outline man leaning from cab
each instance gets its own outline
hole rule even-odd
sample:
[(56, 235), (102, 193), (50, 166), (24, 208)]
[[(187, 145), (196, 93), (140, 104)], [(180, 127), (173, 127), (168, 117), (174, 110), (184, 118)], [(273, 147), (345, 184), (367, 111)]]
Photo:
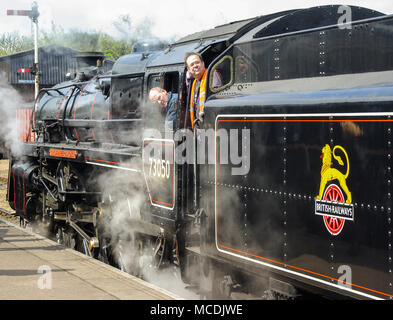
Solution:
[(177, 110), (178, 94), (166, 91), (166, 90), (159, 87), (153, 87), (149, 92), (149, 99), (156, 104), (164, 108), (164, 113), (166, 114), (165, 121), (165, 130), (169, 130), (173, 131), (175, 127)]

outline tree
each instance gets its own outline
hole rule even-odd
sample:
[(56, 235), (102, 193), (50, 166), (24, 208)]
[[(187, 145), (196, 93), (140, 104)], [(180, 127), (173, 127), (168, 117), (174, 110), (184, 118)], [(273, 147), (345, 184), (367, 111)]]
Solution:
[(103, 34), (99, 39), (98, 46), (100, 51), (104, 52), (105, 56), (109, 59), (112, 60), (116, 60), (121, 56), (130, 53), (135, 40), (126, 41), (124, 40), (116, 40), (110, 36), (106, 34)]
[(23, 51), (29, 50), (34, 47), (33, 40), (21, 35), (20, 36), (18, 32), (14, 32), (12, 33), (8, 33), (0, 34), (0, 56), (12, 54)]
[[(84, 31), (77, 29), (71, 29), (66, 32), (62, 27), (56, 26), (53, 20), (50, 31), (41, 30), (39, 34), (38, 45), (41, 46), (56, 44), (74, 49), (80, 51), (102, 51), (106, 55), (108, 59), (116, 60), (121, 56), (130, 53), (135, 42), (144, 38), (148, 38), (152, 37), (151, 30), (153, 23), (150, 19), (146, 18), (140, 23), (135, 25), (129, 15), (121, 15), (112, 23), (120, 35), (120, 39), (112, 36), (106, 33), (94, 30)], [(33, 39), (29, 37), (21, 36), (16, 32), (10, 33), (0, 34), (0, 56), (12, 54), (19, 52), (34, 49)]]

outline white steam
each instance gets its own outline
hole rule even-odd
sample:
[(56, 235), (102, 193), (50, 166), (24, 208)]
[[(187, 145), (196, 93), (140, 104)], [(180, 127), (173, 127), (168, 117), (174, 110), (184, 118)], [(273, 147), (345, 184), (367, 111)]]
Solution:
[[(111, 170), (101, 175), (98, 180), (100, 188), (103, 192), (104, 196), (103, 224), (104, 234), (111, 239), (111, 246), (115, 254), (115, 259), (117, 263), (122, 270), (175, 293), (189, 299), (199, 299), (197, 295), (185, 289), (186, 285), (181, 281), (180, 272), (173, 264), (168, 264), (163, 267), (158, 267), (158, 256), (154, 253), (157, 246), (157, 237), (153, 236), (150, 242), (142, 239), (138, 235), (132, 221), (139, 220), (144, 214), (144, 207), (148, 200), (148, 194), (145, 187), (145, 183), (142, 174), (124, 170)], [(132, 162), (127, 165), (133, 167)]]
[(21, 155), (22, 130), (22, 126), (21, 122), (17, 120), (16, 111), (22, 107), (26, 107), (26, 103), (15, 89), (6, 82), (7, 77), (3, 72), (0, 76), (0, 123), (0, 137), (1, 142), (11, 153), (13, 155), (17, 157)]

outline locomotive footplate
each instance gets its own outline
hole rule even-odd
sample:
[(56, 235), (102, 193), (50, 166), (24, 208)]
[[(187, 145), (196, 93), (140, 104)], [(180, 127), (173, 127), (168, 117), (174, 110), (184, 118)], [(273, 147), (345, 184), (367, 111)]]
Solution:
[(139, 172), (141, 171), (141, 148), (136, 146), (127, 146), (115, 144), (80, 143), (60, 144), (55, 145), (44, 143), (39, 143), (35, 145), (31, 143), (24, 143), (25, 155), (28, 156), (38, 157), (61, 160), (67, 160), (95, 165), (121, 169), (130, 171)]

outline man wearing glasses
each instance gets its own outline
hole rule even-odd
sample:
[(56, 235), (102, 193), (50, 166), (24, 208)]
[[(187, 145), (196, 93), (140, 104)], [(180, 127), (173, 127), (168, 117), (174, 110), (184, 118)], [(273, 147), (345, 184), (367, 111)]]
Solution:
[[(191, 91), (190, 106), (190, 111), (191, 123), (192, 129), (194, 126), (194, 119), (203, 120), (205, 99), (206, 99), (206, 92), (207, 70), (204, 62), (202, 57), (199, 53), (191, 52), (186, 55), (184, 61), (185, 64), (189, 73), (191, 73), (194, 79), (192, 83)], [(222, 78), (220, 74), (215, 70), (213, 70), (213, 74), (212, 85), (213, 88), (218, 88), (222, 86)]]
[(162, 107), (165, 114), (166, 114), (165, 121), (165, 129), (173, 131), (175, 127), (177, 110), (178, 94), (166, 91), (166, 90), (159, 87), (155, 87), (150, 90), (149, 95), (149, 100)]

